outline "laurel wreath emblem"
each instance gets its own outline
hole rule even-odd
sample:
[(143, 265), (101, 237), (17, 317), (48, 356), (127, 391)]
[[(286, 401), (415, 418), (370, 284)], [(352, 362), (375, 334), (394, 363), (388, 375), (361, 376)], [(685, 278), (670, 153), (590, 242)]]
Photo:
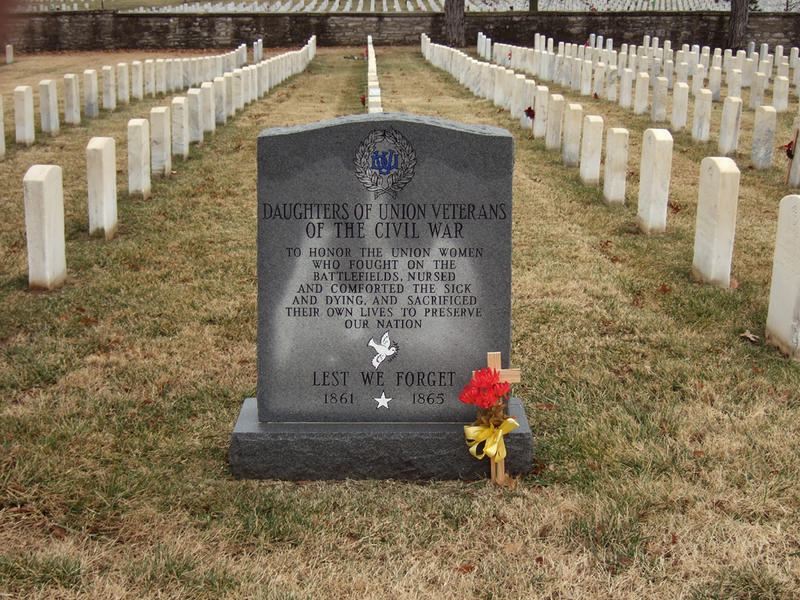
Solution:
[[(354, 157), (355, 173), (357, 178), (368, 191), (375, 193), (375, 200), (386, 194), (392, 198), (410, 182), (413, 177), (416, 163), (416, 154), (411, 144), (401, 133), (394, 129), (387, 130), (373, 130), (361, 143)], [(400, 164), (398, 170), (387, 175), (381, 175), (371, 169), (371, 156), (378, 144), (385, 141), (394, 146), (395, 150), (398, 154)]]

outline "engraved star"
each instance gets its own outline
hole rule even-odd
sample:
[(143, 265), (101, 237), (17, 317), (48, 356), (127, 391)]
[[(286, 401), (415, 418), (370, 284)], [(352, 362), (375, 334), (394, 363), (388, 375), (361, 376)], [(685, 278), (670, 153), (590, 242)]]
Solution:
[(388, 409), (388, 402), (392, 400), (392, 398), (388, 398), (385, 396), (385, 392), (382, 391), (381, 397), (379, 398), (374, 398), (374, 399), (377, 403), (376, 409), (377, 408), (384, 407)]

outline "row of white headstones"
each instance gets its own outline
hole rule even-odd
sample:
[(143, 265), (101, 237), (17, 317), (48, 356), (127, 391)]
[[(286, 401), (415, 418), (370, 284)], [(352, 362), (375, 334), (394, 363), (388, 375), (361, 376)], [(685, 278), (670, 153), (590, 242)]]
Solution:
[[(127, 11), (135, 14), (150, 13), (175, 14), (196, 13), (291, 13), (312, 12), (316, 13), (357, 12), (390, 12), (390, 5), (394, 12), (442, 12), (444, 8), (444, 0), (376, 0), (279, 0), (276, 2), (230, 3), (189, 3), (173, 6), (147, 7), (143, 6)], [(472, 10), (480, 10), (477, 5), (473, 5)], [(467, 0), (468, 10), (472, 1)]]
[[(247, 13), (270, 12), (336, 12), (340, 10), (340, 0), (279, 0), (272, 2), (201, 2), (181, 3), (169, 6), (141, 6), (126, 12), (141, 13)], [(539, 0), (538, 11), (580, 12), (591, 11), (730, 11), (730, 2), (714, 0)], [(529, 0), (467, 0), (465, 8), (469, 11), (497, 12), (529, 10)], [(30, 1), (18, 4), (17, 10), (27, 12), (74, 11), (79, 9), (79, 3), (47, 2)], [(771, 12), (782, 12), (786, 10), (786, 0), (759, 0), (759, 10)], [(427, 0), (432, 12), (444, 11), (443, 1)], [(356, 12), (366, 11), (364, 0), (358, 0)], [(351, 11), (352, 0), (343, 4), (342, 11)], [(417, 11), (409, 0), (404, 0), (408, 11)], [(376, 0), (369, 0), (370, 12), (375, 12)], [(417, 0), (417, 4), (423, 12), (429, 10), (426, 5)], [(91, 9), (87, 1), (80, 4), (84, 10)], [(383, 0), (383, 12), (388, 12), (387, 1)], [(395, 12), (401, 12), (399, 3), (395, 0)], [(91, 8), (100, 8), (92, 4)]]
[[(421, 34), (421, 50), (427, 61), (451, 74), (474, 93), (509, 111), (534, 138), (544, 138), (546, 149), (561, 152), (564, 165), (580, 167), (580, 180), (586, 185), (599, 185), (604, 122), (601, 115), (583, 115), (581, 104), (566, 102), (563, 94), (549, 94), (549, 89), (522, 75), (515, 75), (509, 81), (503, 67), (474, 59), (461, 51), (431, 42), (427, 35)], [(706, 157), (701, 164), (692, 273), (696, 279), (722, 287), (730, 287), (740, 171), (731, 157)], [(800, 359), (800, 318), (795, 307), (800, 306), (800, 195), (789, 195), (782, 199), (779, 210), (779, 220), (766, 329), (768, 341), (795, 359)], [(673, 138), (667, 129), (654, 128), (645, 130), (642, 144), (637, 219), (640, 230), (647, 234), (662, 232), (666, 230), (672, 158)], [(629, 131), (624, 128), (609, 128), (606, 138), (606, 157), (602, 197), (610, 204), (624, 204), (627, 171)], [(479, 41), (479, 54), (491, 56), (483, 42)], [(535, 111), (532, 118), (526, 107)]]
[(372, 35), (367, 35), (367, 90), (365, 96), (365, 103), (368, 113), (382, 113), (381, 93), (377, 73), (377, 65), (375, 52), (373, 44)]
[[(710, 47), (686, 46), (673, 54), (668, 40), (661, 49), (656, 38), (645, 37), (644, 44), (638, 48), (624, 44), (619, 52), (612, 49), (612, 40), (606, 40), (606, 48), (602, 48), (602, 35), (590, 40), (588, 47), (559, 43), (557, 54), (546, 48), (553, 44), (537, 34), (534, 49), (492, 43), (490, 39), (479, 33), (479, 54), (487, 59), (506, 67), (506, 78), (513, 83), (516, 68), (541, 79), (553, 81), (586, 95), (594, 94), (632, 110), (637, 115), (647, 114), (649, 106), (652, 122), (666, 122), (669, 89), (672, 93), (671, 131), (679, 131), (686, 127), (690, 90), (694, 100), (693, 121), (691, 131), (693, 140), (703, 142), (710, 140), (712, 103), (719, 102), (723, 75), (727, 86), (718, 141), (719, 153), (724, 156), (737, 152), (742, 107), (742, 89), (749, 87), (749, 107), (756, 111), (751, 156), (755, 169), (769, 168), (772, 164), (777, 113), (788, 110), (790, 86), (789, 73), (793, 69), (792, 84), (800, 87), (800, 49), (792, 47), (789, 58), (783, 55), (783, 46), (776, 46), (774, 55), (769, 53), (766, 44), (762, 44), (760, 54), (753, 49), (749, 57), (746, 52), (715, 49), (712, 57)], [(789, 185), (800, 188), (800, 160), (789, 173)], [(775, 69), (778, 75), (774, 77), (771, 107), (765, 104), (765, 96)], [(691, 72), (691, 87), (687, 82)]]
[[(183, 89), (232, 73), (246, 62), (248, 48), (243, 44), (233, 51), (213, 56), (173, 59), (151, 59), (117, 64), (116, 69), (109, 65), (103, 66), (101, 73), (101, 91), (98, 85), (98, 78), (96, 69), (86, 69), (83, 74), (83, 115), (88, 118), (96, 118), (100, 115), (102, 98), (102, 110), (114, 111), (118, 104), (123, 105), (137, 100)], [(35, 142), (35, 123), (33, 97), (33, 88), (29, 86), (17, 86), (14, 92), (15, 128), (16, 144), (30, 146)], [(39, 100), (41, 129), (43, 133), (53, 136), (60, 134), (61, 122), (58, 110), (58, 92), (55, 80), (47, 79), (39, 82)], [(64, 100), (64, 123), (78, 125), (81, 121), (80, 87), (77, 75), (69, 73), (63, 77)], [(0, 96), (0, 138), (3, 142), (0, 152), (0, 159), (5, 155), (2, 98)], [(254, 52), (263, 54), (263, 47), (260, 40), (254, 44)]]
[[(254, 64), (239, 68), (202, 82), (199, 88), (189, 88), (186, 95), (173, 97), (169, 105), (151, 108), (149, 118), (131, 118), (127, 125), (128, 193), (146, 198), (151, 195), (151, 177), (169, 175), (173, 169), (172, 157), (188, 158), (191, 143), (203, 143), (205, 133), (213, 134), (217, 125), (223, 125), (247, 104), (267, 94), (269, 90), (291, 76), (304, 70), (316, 54), (316, 38), (312, 37), (302, 49), (263, 59), (261, 40), (254, 43)], [(60, 286), (66, 278), (62, 168), (57, 165), (33, 165), (27, 171), (23, 179), (29, 282), (30, 288), (53, 289)], [(117, 230), (116, 147), (113, 137), (92, 137), (87, 144), (87, 186), (89, 233), (112, 238)], [(233, 52), (237, 64), (243, 65), (247, 57), (247, 47), (243, 46)], [(42, 89), (51, 89), (49, 84)]]

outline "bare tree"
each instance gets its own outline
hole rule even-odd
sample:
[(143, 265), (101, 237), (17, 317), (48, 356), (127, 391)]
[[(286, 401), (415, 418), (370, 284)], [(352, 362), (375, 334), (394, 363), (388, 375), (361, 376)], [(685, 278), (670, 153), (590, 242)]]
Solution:
[(749, 12), (749, 0), (731, 0), (731, 8), (728, 31), (728, 35), (727, 46), (733, 50), (745, 49), (745, 38)]
[(446, 44), (452, 47), (464, 47), (466, 44), (465, 29), (465, 0), (445, 0), (445, 30)]

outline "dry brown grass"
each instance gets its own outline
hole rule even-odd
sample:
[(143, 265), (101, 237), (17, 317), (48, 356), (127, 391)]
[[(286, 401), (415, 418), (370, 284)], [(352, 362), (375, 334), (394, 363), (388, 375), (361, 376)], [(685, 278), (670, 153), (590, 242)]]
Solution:
[[(605, 102), (581, 99), (585, 110), (632, 129), (628, 206), (610, 209), (601, 203), (599, 189), (580, 186), (577, 174), (489, 103), (474, 98), (447, 75), (423, 63), (417, 49), (377, 49), (384, 108), (507, 127), (515, 134), (512, 361), (523, 369), (522, 396), (536, 436), (538, 469), (511, 491), (499, 491), (482, 482), (260, 482), (232, 480), (225, 461), (228, 440), (241, 400), (255, 391), (255, 146), (258, 130), (359, 112), (366, 63), (343, 58), (361, 54), (361, 48), (321, 49), (310, 69), (271, 92), (208, 140), (143, 202), (126, 197), (124, 125), (165, 100), (143, 101), (21, 150), (14, 148), (9, 92), (16, 83), (131, 59), (133, 55), (64, 55), (28, 58), (0, 72), (9, 155), (0, 165), (2, 223), (0, 238), (0, 596), (34, 598), (612, 598), (797, 598), (800, 587), (798, 444), (800, 369), (762, 342), (778, 199), (784, 194), (782, 161), (762, 174), (743, 168), (734, 272), (740, 287), (726, 291), (692, 283), (690, 275), (699, 160), (712, 152), (676, 135), (671, 200), (681, 210), (670, 213), (667, 234), (647, 237), (634, 231), (638, 146), (647, 123)], [(51, 161), (64, 166), (68, 280), (62, 290), (48, 294), (27, 292), (21, 178), (29, 164)], [(114, 241), (87, 238), (84, 149), (91, 135), (113, 135), (117, 141), (121, 228)], [(747, 328), (761, 337), (754, 345), (739, 337)]]

